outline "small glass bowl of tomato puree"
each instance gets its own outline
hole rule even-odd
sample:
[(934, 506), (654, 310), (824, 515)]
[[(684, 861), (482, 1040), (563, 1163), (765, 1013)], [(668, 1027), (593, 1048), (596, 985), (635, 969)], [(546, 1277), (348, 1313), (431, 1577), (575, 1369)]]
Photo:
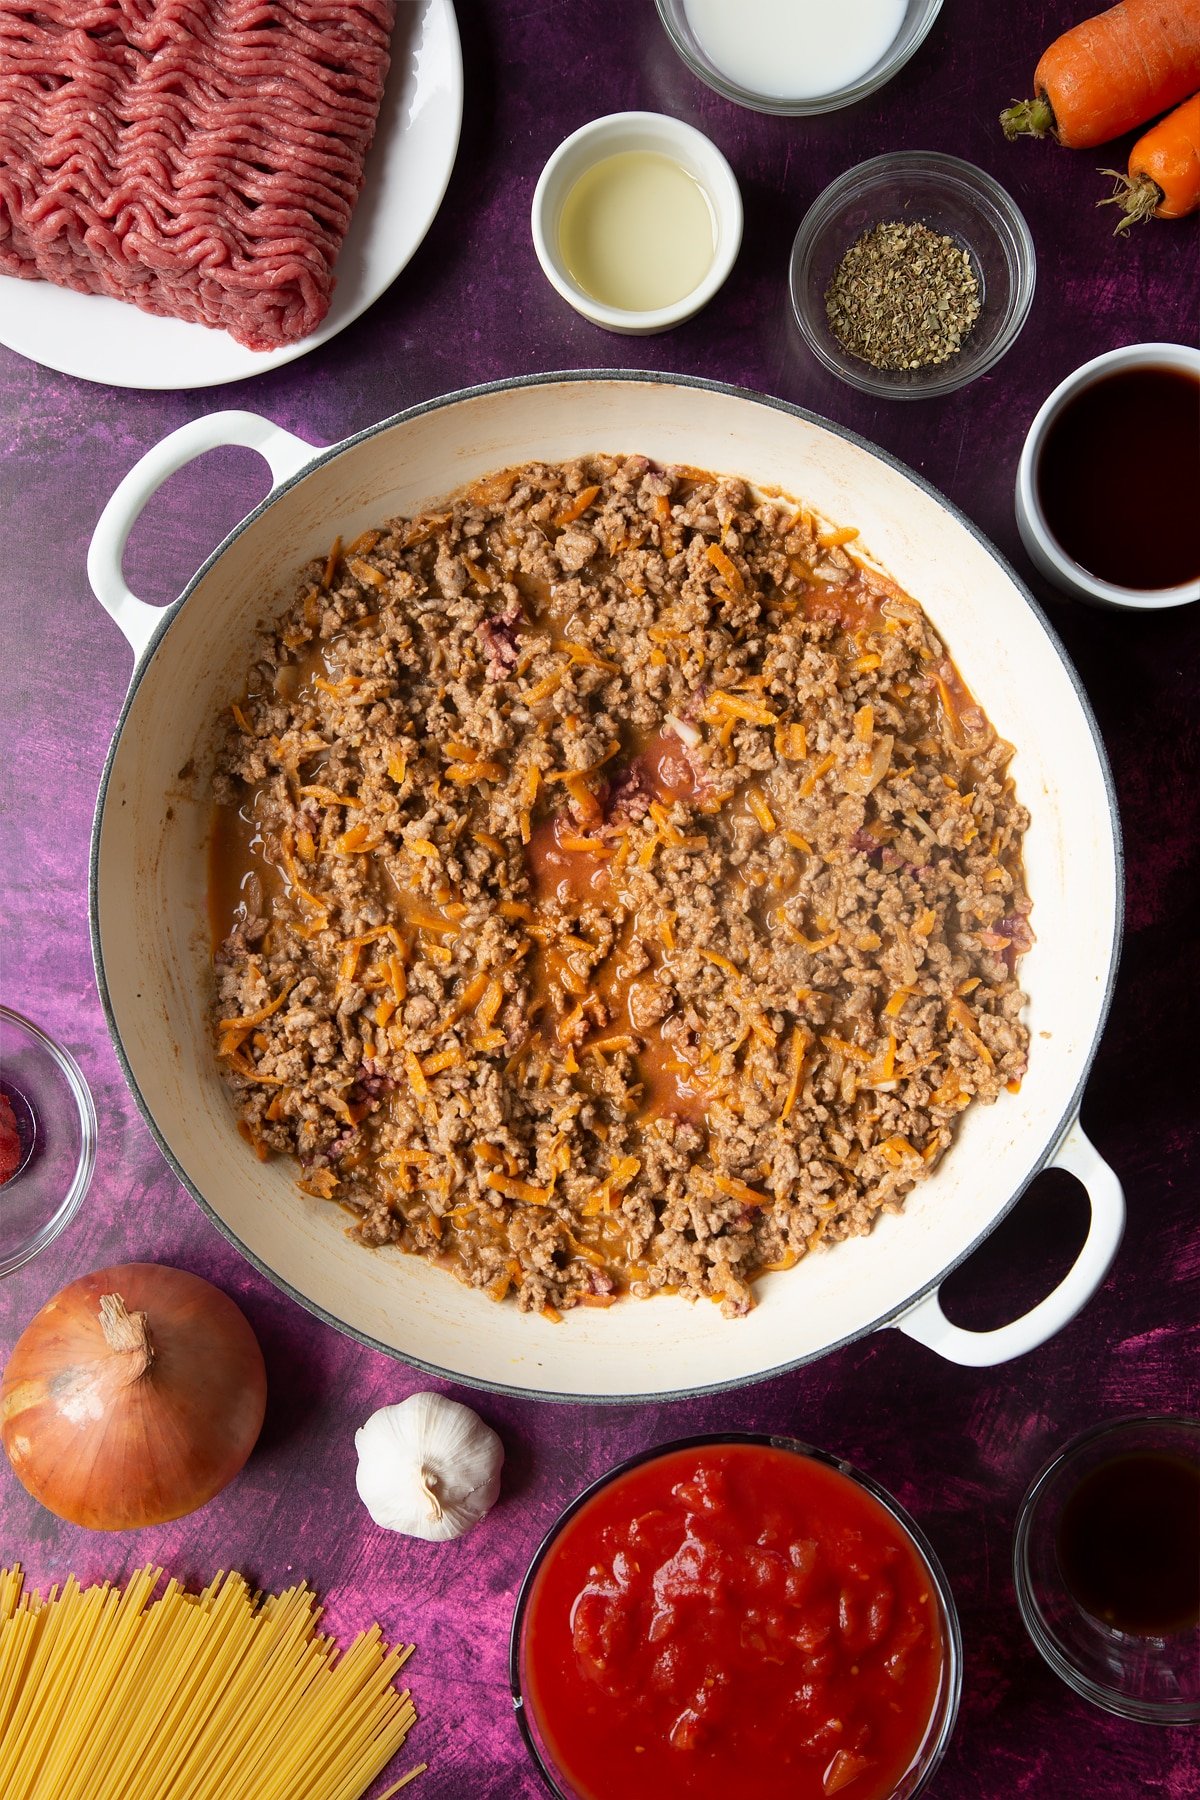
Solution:
[(841, 1460), (789, 1438), (728, 1434), (682, 1440), (627, 1461), (592, 1485), (562, 1515), (538, 1550), (518, 1597), (510, 1653), (512, 1691), (520, 1730), (549, 1791), (560, 1800), (729, 1800), (909, 1800), (924, 1788), (952, 1733), (961, 1688), (961, 1642), (954, 1604), (938, 1560), (915, 1524), (883, 1489)]

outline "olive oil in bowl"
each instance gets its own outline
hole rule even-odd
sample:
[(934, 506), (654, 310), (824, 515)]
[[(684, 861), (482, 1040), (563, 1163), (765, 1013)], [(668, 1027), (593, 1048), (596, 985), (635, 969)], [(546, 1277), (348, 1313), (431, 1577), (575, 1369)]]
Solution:
[(629, 312), (649, 312), (673, 305), (700, 287), (714, 261), (718, 231), (706, 189), (678, 162), (669, 156), (649, 151), (628, 151), (602, 158), (576, 180), (563, 205), (559, 228), (559, 249), (570, 277), (582, 291), (603, 305)]

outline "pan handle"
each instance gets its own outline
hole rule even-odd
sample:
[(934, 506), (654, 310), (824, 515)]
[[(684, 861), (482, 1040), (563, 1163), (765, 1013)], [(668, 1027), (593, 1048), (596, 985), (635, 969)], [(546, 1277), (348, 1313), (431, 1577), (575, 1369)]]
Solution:
[(149, 499), (171, 475), (210, 449), (239, 445), (258, 451), (270, 465), (273, 491), (320, 454), (317, 448), (254, 413), (230, 410), (210, 414), (183, 425), (151, 448), (124, 477), (105, 506), (93, 532), (87, 559), (88, 577), (95, 596), (132, 646), (136, 660), (141, 660), (166, 609), (147, 604), (132, 593), (123, 575), (123, 556), (129, 533)]
[(997, 1329), (976, 1332), (962, 1329), (947, 1320), (940, 1304), (937, 1288), (893, 1322), (903, 1333), (952, 1362), (969, 1367), (990, 1367), (1035, 1349), (1065, 1326), (1090, 1299), (1105, 1278), (1119, 1245), (1125, 1221), (1124, 1193), (1119, 1179), (1085, 1135), (1076, 1116), (1048, 1163), (1076, 1175), (1089, 1195), (1091, 1216), (1088, 1234), (1074, 1264), (1056, 1288), (1025, 1315)]

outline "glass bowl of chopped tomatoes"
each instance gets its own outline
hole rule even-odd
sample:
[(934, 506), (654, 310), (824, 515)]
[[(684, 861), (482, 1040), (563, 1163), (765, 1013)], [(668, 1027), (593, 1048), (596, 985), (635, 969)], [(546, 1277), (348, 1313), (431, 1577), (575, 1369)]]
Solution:
[(790, 266), (790, 290), (794, 314), (808, 349), (829, 372), (863, 391), (892, 399), (927, 399), (955, 391), (992, 369), (1014, 344), (1030, 313), (1036, 281), (1036, 254), (1026, 221), (1009, 194), (984, 171), (963, 160), (935, 151), (885, 153), (844, 172), (813, 201), (794, 240)]
[(953, 1599), (936, 1555), (916, 1525), (877, 1483), (834, 1456), (787, 1437), (729, 1434), (687, 1439), (650, 1450), (604, 1475), (567, 1508), (537, 1551), (518, 1597), (510, 1649), (510, 1676), (518, 1723), (535, 1765), (555, 1800), (654, 1800), (683, 1791), (696, 1800), (830, 1800), (909, 1800), (925, 1787), (952, 1734), (961, 1689), (961, 1641)]
[(95, 1159), (97, 1126), (94, 1106), (88, 1086), (74, 1058), (36, 1025), (8, 1007), (0, 1005), (0, 1277), (26, 1264), (59, 1234), (77, 1211), (90, 1185)]

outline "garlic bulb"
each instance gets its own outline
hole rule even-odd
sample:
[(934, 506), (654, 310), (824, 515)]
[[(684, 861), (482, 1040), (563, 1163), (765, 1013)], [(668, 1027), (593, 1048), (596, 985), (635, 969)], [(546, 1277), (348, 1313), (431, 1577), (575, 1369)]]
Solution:
[(500, 1439), (470, 1408), (434, 1392), (423, 1392), (376, 1411), (354, 1437), (359, 1459), (356, 1478), (358, 1493), (377, 1525), (430, 1541), (446, 1541), (460, 1536), (482, 1520), (497, 1499), (504, 1452)]

